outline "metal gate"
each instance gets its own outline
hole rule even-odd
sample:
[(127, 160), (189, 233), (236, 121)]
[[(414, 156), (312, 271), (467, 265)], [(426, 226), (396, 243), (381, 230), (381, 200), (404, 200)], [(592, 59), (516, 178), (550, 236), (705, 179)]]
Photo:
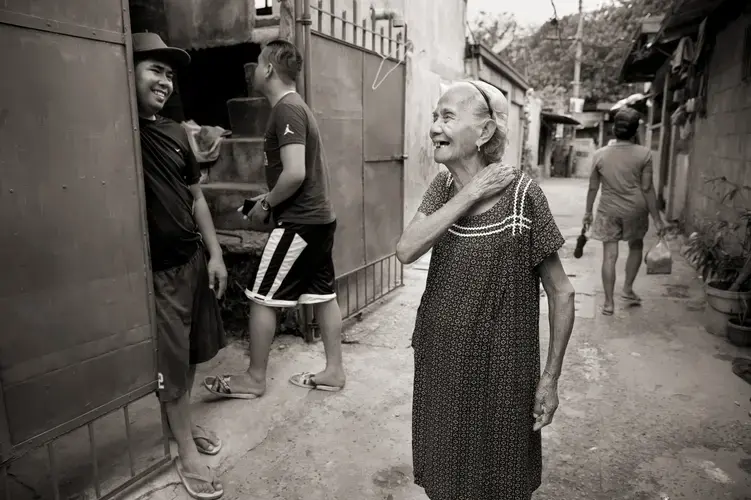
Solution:
[[(37, 474), (46, 484), (36, 498), (61, 498), (60, 483), (69, 467), (81, 468), (88, 478), (78, 489), (92, 489), (97, 498), (110, 498), (128, 485), (171, 460), (166, 438), (162, 455), (146, 460), (142, 471), (137, 471), (129, 409), (132, 403), (156, 390), (154, 325), (139, 144), (136, 137), (138, 122), (133, 84), (127, 0), (66, 1), (4, 2), (0, 7), (0, 59), (6, 75), (0, 79), (0, 218), (3, 234), (0, 256), (4, 269), (0, 287), (0, 317), (4, 321), (0, 341), (0, 498), (21, 498), (9, 469), (19, 458), (44, 451)], [(114, 484), (101, 472), (110, 465), (99, 461), (103, 438), (94, 423), (106, 417), (120, 425), (126, 479)], [(62, 438), (73, 431), (85, 434), (78, 451), (58, 446)]]
[(406, 74), (403, 62), (406, 48), (406, 28), (394, 28), (390, 22), (359, 18), (357, 0), (349, 0), (349, 15), (346, 8), (336, 13), (336, 0), (328, 0), (328, 11), (321, 0), (311, 6), (312, 14), (310, 101), (320, 127), (331, 174), (334, 204), (338, 221), (337, 237), (334, 255), (338, 275), (338, 293), (344, 319), (355, 316), (366, 307), (403, 284), (403, 270), (395, 255), (395, 247), (403, 229), (404, 190), (404, 113)]

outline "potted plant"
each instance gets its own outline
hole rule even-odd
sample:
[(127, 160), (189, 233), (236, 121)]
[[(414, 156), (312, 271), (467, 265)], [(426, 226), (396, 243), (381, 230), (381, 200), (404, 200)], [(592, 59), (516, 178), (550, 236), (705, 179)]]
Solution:
[[(710, 333), (721, 336), (728, 336), (728, 322), (732, 317), (737, 319), (742, 315), (741, 327), (746, 323), (745, 313), (751, 305), (751, 209), (735, 209), (736, 216), (734, 222), (718, 219), (706, 223), (689, 237), (685, 250), (686, 259), (697, 269), (705, 283), (705, 293), (708, 306), (705, 310), (704, 323), (705, 329)], [(724, 177), (720, 177), (706, 180), (712, 183), (719, 183), (730, 188), (721, 199), (721, 203), (734, 200), (740, 192), (749, 189), (731, 182)]]
[(728, 320), (727, 329), (727, 333), (728, 341), (734, 345), (741, 347), (751, 347), (751, 318), (748, 317), (749, 308), (746, 303), (742, 303), (742, 313), (732, 317)]

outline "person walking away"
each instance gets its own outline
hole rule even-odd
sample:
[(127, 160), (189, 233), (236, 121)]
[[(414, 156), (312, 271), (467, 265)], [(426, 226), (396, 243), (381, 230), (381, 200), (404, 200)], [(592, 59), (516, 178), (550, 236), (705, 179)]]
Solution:
[[(430, 500), (529, 500), (541, 483), (541, 429), (551, 422), (558, 405), (557, 385), (574, 320), (574, 291), (557, 253), (564, 242), (541, 188), (524, 173), (500, 164), (507, 138), (508, 103), (500, 90), (484, 82), (463, 82), (451, 86), (439, 100), (430, 130), (435, 160), (449, 169), (438, 173), (430, 185), (419, 208), (397, 244), (397, 256), (404, 265), (414, 262), (432, 248), (427, 282), (417, 314), (412, 341), (414, 351), (413, 454), (415, 483), (423, 487)], [(540, 375), (539, 308), (541, 281), (547, 295), (550, 314), (550, 344), (544, 370)]]
[(344, 387), (346, 381), (341, 352), (341, 312), (336, 298), (333, 253), (336, 219), (331, 201), (328, 167), (319, 129), (313, 113), (295, 89), (303, 61), (299, 50), (289, 41), (275, 40), (263, 47), (253, 78), (253, 86), (267, 98), (272, 108), (265, 135), (266, 173), (269, 192), (259, 197), (248, 215), (250, 228), (266, 228), (269, 216), (275, 223), (265, 247), (255, 277), (244, 292), (251, 301), (249, 326), (250, 334), (250, 363), (246, 373), (229, 376), (210, 376), (203, 381), (206, 389), (216, 395), (233, 398), (252, 399), (264, 395), (269, 354), (276, 329), (276, 309), (293, 307), (299, 304), (312, 304), (320, 327), (326, 355), (326, 368), (318, 373), (298, 373), (289, 380), (292, 384), (306, 388), (336, 392)]
[[(616, 266), (619, 250), (619, 241), (627, 241), (629, 250), (625, 268), (625, 279), (621, 296), (628, 305), (640, 305), (641, 299), (632, 288), (641, 264), (643, 251), (643, 239), (649, 229), (649, 214), (653, 218), (658, 234), (663, 234), (664, 224), (658, 209), (653, 182), (652, 154), (649, 149), (634, 142), (637, 135), (640, 118), (639, 113), (632, 108), (625, 107), (617, 111), (614, 118), (614, 128), (615, 142), (596, 151), (593, 156), (593, 165), (586, 202), (586, 209), (583, 222), (586, 227), (592, 225), (592, 238), (603, 242), (602, 279), (605, 297), (601, 311), (602, 315), (612, 315), (614, 311), (614, 290), (616, 278)], [(592, 210), (598, 191), (602, 188), (596, 216), (593, 223)]]
[(177, 468), (182, 481), (189, 493), (195, 498), (214, 499), (222, 496), (223, 490), (211, 469), (200, 461), (199, 453), (215, 455), (223, 445), (217, 436), (191, 422), (190, 399), (196, 365), (211, 360), (226, 343), (218, 302), (226, 288), (227, 273), (209, 209), (199, 184), (200, 170), (191, 148), (185, 131), (181, 125), (158, 114), (172, 94), (175, 72), (190, 64), (190, 56), (180, 49), (167, 47), (158, 35), (151, 33), (134, 33), (132, 37), (134, 54), (136, 90), (153, 282), (156, 311), (158, 395), (166, 414), (171, 433), (177, 442), (179, 458)]

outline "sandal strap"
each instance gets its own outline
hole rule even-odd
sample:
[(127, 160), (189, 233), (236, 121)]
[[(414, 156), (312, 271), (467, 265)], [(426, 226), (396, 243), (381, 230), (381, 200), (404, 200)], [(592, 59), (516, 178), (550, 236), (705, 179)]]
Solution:
[(313, 379), (314, 375), (313, 373), (309, 372), (305, 372), (300, 375), (300, 382), (305, 385), (308, 386), (314, 387), (317, 385)]
[(226, 377), (218, 375), (214, 377), (214, 382), (212, 385), (212, 389), (219, 393), (228, 394), (232, 393), (231, 389), (228, 383), (229, 377)]

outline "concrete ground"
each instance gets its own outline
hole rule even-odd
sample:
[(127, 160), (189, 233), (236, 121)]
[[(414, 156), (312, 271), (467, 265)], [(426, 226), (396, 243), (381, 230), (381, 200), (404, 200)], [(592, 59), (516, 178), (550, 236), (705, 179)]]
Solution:
[[(553, 424), (544, 430), (544, 482), (534, 500), (751, 500), (751, 386), (730, 371), (734, 357), (751, 357), (751, 351), (739, 349), (705, 332), (701, 324), (703, 302), (701, 286), (691, 270), (676, 254), (673, 273), (667, 276), (638, 276), (637, 289), (644, 299), (644, 306), (627, 309), (617, 302), (615, 316), (605, 317), (598, 312), (602, 297), (599, 275), (601, 247), (590, 241), (581, 260), (571, 256), (580, 227), (586, 192), (585, 180), (549, 178), (541, 183), (567, 242), (562, 252), (564, 265), (577, 290), (577, 316), (560, 383), (560, 406)], [(225, 443), (222, 453), (208, 461), (219, 469), (227, 500), (382, 500), (426, 500), (423, 491), (412, 483), (411, 454), (411, 409), (413, 358), (409, 345), (414, 319), (426, 278), (426, 261), (405, 271), (406, 286), (366, 314), (362, 321), (348, 328), (344, 353), (348, 371), (348, 388), (337, 394), (301, 390), (286, 382), (290, 374), (323, 367), (323, 345), (305, 345), (300, 338), (279, 337), (271, 354), (268, 394), (256, 401), (215, 400), (199, 386), (193, 394), (198, 421), (217, 430)], [(124, 498), (139, 500), (189, 499), (172, 467), (129, 492)], [(200, 368), (199, 380), (206, 374), (236, 372), (247, 368), (243, 345), (227, 347), (219, 358)], [(132, 417), (150, 438), (142, 440), (158, 451), (153, 438), (159, 431), (151, 398)], [(542, 360), (547, 350), (547, 304), (543, 300), (541, 314)]]

